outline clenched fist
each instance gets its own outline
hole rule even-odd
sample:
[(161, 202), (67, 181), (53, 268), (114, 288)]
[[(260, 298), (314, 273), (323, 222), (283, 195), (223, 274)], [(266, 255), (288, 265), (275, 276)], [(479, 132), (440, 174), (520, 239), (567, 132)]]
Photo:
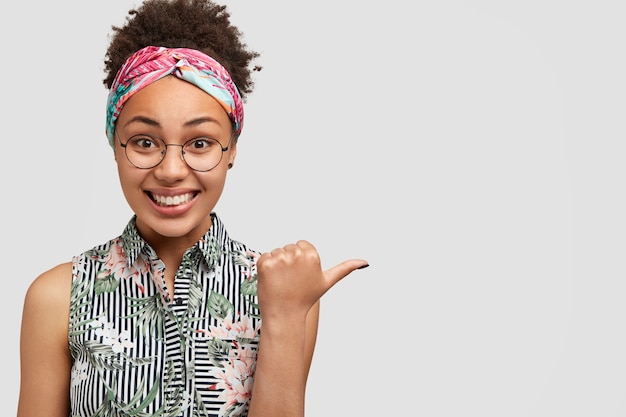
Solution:
[(305, 317), (310, 308), (336, 283), (356, 269), (368, 266), (366, 261), (359, 259), (353, 259), (347, 260), (325, 271), (322, 271), (319, 254), (312, 244), (304, 240), (300, 240), (294, 244), (290, 244), (263, 254), (257, 262), (259, 306), (264, 317), (292, 315), (296, 318)]

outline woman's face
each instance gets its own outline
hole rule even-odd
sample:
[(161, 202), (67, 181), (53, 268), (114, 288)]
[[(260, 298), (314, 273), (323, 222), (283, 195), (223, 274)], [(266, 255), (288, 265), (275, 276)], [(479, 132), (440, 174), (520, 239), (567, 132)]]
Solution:
[[(229, 163), (233, 163), (236, 152), (236, 140), (231, 140), (231, 122), (226, 112), (215, 99), (194, 85), (171, 76), (167, 76), (135, 93), (124, 105), (116, 122), (115, 154), (121, 186), (126, 199), (137, 218), (137, 228), (144, 238), (153, 244), (165, 238), (174, 238), (189, 246), (195, 243), (211, 225), (210, 214), (214, 208), (223, 190)], [(183, 159), (180, 146), (168, 146), (165, 156), (160, 164), (150, 169), (139, 169), (129, 162), (120, 143), (127, 143), (129, 138), (140, 134), (161, 138), (165, 143), (181, 145), (191, 139), (206, 137), (217, 139), (223, 147), (228, 147), (218, 165), (210, 171), (200, 172), (192, 170)]]

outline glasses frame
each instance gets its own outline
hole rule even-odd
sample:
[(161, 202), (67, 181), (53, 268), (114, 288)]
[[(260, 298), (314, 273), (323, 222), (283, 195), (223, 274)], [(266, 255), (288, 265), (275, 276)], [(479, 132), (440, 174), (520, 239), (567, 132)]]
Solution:
[[(181, 158), (190, 169), (197, 172), (209, 172), (218, 166), (223, 158), (224, 152), (229, 150), (233, 137), (232, 135), (229, 140), (228, 144), (225, 148), (218, 139), (205, 136), (201, 136), (187, 140), (182, 144), (169, 144), (159, 137), (147, 134), (138, 134), (130, 136), (125, 143), (123, 143), (116, 128), (115, 131), (115, 135), (118, 139), (120, 145), (124, 150), (125, 155), (128, 161), (135, 167), (139, 169), (151, 169), (156, 167), (162, 163), (166, 156), (167, 150), (169, 146), (177, 146), (181, 148)], [(191, 166), (185, 158), (185, 154), (184, 147), (189, 143), (199, 139), (206, 139), (215, 140), (219, 145), (221, 149), (221, 154), (217, 163), (212, 167), (206, 170), (197, 169)], [(130, 158), (127, 153), (127, 146), (129, 141), (136, 136), (145, 136), (153, 140), (158, 140), (162, 142), (165, 147), (159, 162), (149, 167), (145, 167), (137, 166)]]

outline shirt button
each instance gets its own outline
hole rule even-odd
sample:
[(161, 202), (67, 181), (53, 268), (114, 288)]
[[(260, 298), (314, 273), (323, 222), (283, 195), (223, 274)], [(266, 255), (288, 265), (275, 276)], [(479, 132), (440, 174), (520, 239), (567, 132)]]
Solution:
[(178, 296), (175, 300), (175, 303), (180, 306), (181, 305), (183, 304), (183, 299), (179, 297)]

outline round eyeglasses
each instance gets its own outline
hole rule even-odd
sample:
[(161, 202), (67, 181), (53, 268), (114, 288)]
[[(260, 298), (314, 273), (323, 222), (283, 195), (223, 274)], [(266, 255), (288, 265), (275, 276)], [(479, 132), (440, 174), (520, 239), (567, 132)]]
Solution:
[(186, 164), (193, 170), (201, 172), (209, 171), (216, 167), (221, 161), (224, 152), (228, 150), (230, 145), (223, 147), (220, 142), (216, 139), (208, 137), (200, 137), (189, 140), (182, 144), (167, 144), (160, 138), (144, 134), (135, 135), (129, 138), (126, 143), (122, 143), (117, 132), (115, 132), (129, 162), (136, 167), (142, 169), (150, 169), (155, 167), (161, 163), (165, 157), (168, 146), (177, 146), (181, 148), (181, 155)]

